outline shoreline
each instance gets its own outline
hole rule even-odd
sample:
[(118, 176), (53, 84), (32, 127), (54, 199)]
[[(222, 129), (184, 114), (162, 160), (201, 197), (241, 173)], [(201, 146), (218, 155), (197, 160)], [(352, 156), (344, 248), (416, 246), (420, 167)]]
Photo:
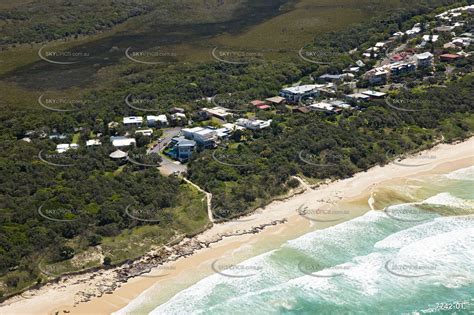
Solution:
[[(108, 314), (120, 310), (144, 291), (157, 284), (162, 285), (171, 284), (178, 290), (199, 280), (203, 275), (193, 271), (200, 268), (208, 275), (213, 273), (208, 267), (201, 267), (232, 253), (250, 243), (255, 244), (269, 238), (275, 245), (313, 230), (325, 228), (346, 221), (363, 214), (372, 208), (369, 198), (374, 187), (392, 181), (419, 175), (450, 171), (474, 165), (474, 136), (462, 142), (451, 144), (439, 144), (428, 150), (422, 151), (402, 161), (394, 161), (384, 166), (375, 166), (365, 172), (358, 173), (350, 178), (326, 183), (312, 189), (303, 184), (303, 191), (298, 192), (289, 197), (274, 201), (263, 208), (256, 209), (254, 213), (228, 222), (215, 224), (211, 228), (192, 238), (183, 240), (173, 247), (164, 246), (134, 262), (111, 269), (106, 269), (80, 275), (66, 276), (53, 283), (49, 283), (36, 290), (29, 290), (18, 296), (13, 297), (0, 304), (0, 311), (10, 314), (26, 314), (25, 309), (34, 309), (37, 314), (62, 314), (64, 310), (71, 314)], [(323, 220), (309, 220), (297, 210), (304, 206), (313, 209), (327, 209), (339, 204), (354, 201), (362, 198), (366, 199), (365, 210), (356, 211), (340, 219), (337, 214), (329, 213), (322, 216)], [(429, 163), (420, 164), (420, 156), (428, 154), (432, 157)], [(187, 279), (185, 283), (180, 283), (180, 279)]]

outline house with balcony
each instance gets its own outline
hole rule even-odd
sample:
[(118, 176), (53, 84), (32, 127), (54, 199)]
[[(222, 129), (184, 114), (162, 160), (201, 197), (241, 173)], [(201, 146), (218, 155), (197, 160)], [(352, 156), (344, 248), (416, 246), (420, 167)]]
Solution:
[(192, 128), (185, 128), (182, 130), (183, 136), (187, 139), (195, 141), (198, 146), (205, 148), (214, 148), (218, 139), (216, 130), (209, 128), (196, 127)]
[(173, 138), (168, 146), (169, 149), (164, 152), (172, 158), (181, 162), (187, 161), (191, 156), (195, 150), (196, 146), (196, 141), (187, 139), (183, 136)]

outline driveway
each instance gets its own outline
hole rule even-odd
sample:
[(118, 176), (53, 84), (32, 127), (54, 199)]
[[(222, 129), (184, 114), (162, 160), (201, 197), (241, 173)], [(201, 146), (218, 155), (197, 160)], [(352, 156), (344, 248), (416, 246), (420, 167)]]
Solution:
[(149, 153), (158, 153), (162, 151), (169, 143), (171, 139), (179, 135), (182, 129), (182, 127), (175, 127), (173, 128), (165, 129), (163, 130), (164, 132), (162, 137), (163, 141), (149, 151)]
[(170, 143), (171, 139), (179, 135), (183, 127), (175, 127), (173, 128), (165, 129), (163, 134), (161, 143), (152, 148), (148, 153), (156, 153), (161, 155), (162, 159), (159, 169), (162, 174), (167, 176), (171, 175), (176, 172), (182, 173), (187, 171), (187, 167), (179, 162), (180, 161), (175, 161), (166, 156), (162, 155), (161, 153), (166, 146)]

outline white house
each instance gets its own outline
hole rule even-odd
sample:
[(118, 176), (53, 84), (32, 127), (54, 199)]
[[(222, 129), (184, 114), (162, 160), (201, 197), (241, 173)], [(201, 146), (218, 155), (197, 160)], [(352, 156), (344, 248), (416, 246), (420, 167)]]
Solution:
[(331, 112), (335, 110), (334, 106), (329, 103), (325, 102), (320, 102), (310, 105), (309, 106), (310, 109), (316, 111), (322, 111)]
[(433, 43), (438, 41), (439, 37), (439, 35), (423, 35), (423, 41), (428, 42), (433, 42)]
[(118, 137), (110, 137), (111, 142), (114, 147), (125, 147), (132, 146), (136, 144), (136, 140), (133, 138), (129, 138), (121, 136), (116, 136)]
[(172, 113), (171, 117), (173, 120), (177, 120), (186, 119), (186, 115), (184, 113), (180, 113), (178, 112), (173, 114)]
[(323, 87), (320, 85), (300, 85), (302, 86), (291, 87), (282, 89), (279, 94), (280, 94), (280, 96), (285, 98), (288, 102), (293, 103), (298, 103), (300, 99), (304, 96), (317, 96), (319, 93), (318, 88)]
[(167, 126), (168, 124), (168, 120), (166, 116), (166, 115), (161, 114), (163, 115), (153, 116), (155, 115), (149, 115), (146, 117), (148, 126), (154, 126), (158, 125), (163, 126)]
[(91, 139), (86, 141), (86, 146), (97, 146), (101, 145), (101, 143), (99, 139)]
[(143, 122), (143, 117), (137, 116), (130, 116), (128, 117), (124, 117), (123, 120), (123, 124), (126, 126), (141, 126)]
[(245, 128), (246, 127), (239, 126), (235, 124), (230, 123), (226, 123), (222, 125), (225, 128), (230, 132), (233, 132), (237, 130), (244, 130)]
[(153, 130), (151, 129), (140, 129), (142, 130), (137, 130), (136, 129), (135, 134), (141, 134), (145, 136), (152, 136), (153, 134)]
[(56, 147), (56, 151), (59, 153), (63, 153), (69, 150), (70, 149), (76, 149), (80, 146), (77, 144), (73, 143), (71, 144), (58, 144)]
[(244, 127), (251, 130), (260, 130), (269, 127), (271, 124), (272, 120), (262, 121), (264, 120), (252, 120), (244, 118), (238, 118), (236, 122), (237, 125)]
[(206, 147), (214, 147), (217, 140), (217, 132), (214, 130), (209, 128), (195, 127), (193, 128), (184, 128), (182, 131), (185, 138), (191, 140), (195, 140), (198, 145)]
[(424, 53), (423, 53), (415, 55), (415, 58), (417, 63), (417, 67), (431, 67), (433, 64), (433, 54), (429, 53), (431, 52), (426, 52)]

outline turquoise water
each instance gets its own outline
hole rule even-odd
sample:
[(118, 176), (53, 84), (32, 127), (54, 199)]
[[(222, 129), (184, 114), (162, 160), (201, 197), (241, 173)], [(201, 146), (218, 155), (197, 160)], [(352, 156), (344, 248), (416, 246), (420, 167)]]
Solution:
[[(402, 191), (411, 202), (392, 204), (383, 211), (369, 211), (365, 215), (329, 228), (308, 233), (285, 243), (277, 249), (249, 259), (230, 269), (207, 277), (178, 293), (161, 305), (155, 305), (150, 314), (474, 314), (474, 166), (444, 175), (433, 175), (428, 178), (418, 179), (403, 186), (387, 187), (376, 195), (386, 198), (391, 194), (399, 196)], [(118, 313), (138, 314), (147, 313), (139, 306), (144, 300), (143, 296)]]

